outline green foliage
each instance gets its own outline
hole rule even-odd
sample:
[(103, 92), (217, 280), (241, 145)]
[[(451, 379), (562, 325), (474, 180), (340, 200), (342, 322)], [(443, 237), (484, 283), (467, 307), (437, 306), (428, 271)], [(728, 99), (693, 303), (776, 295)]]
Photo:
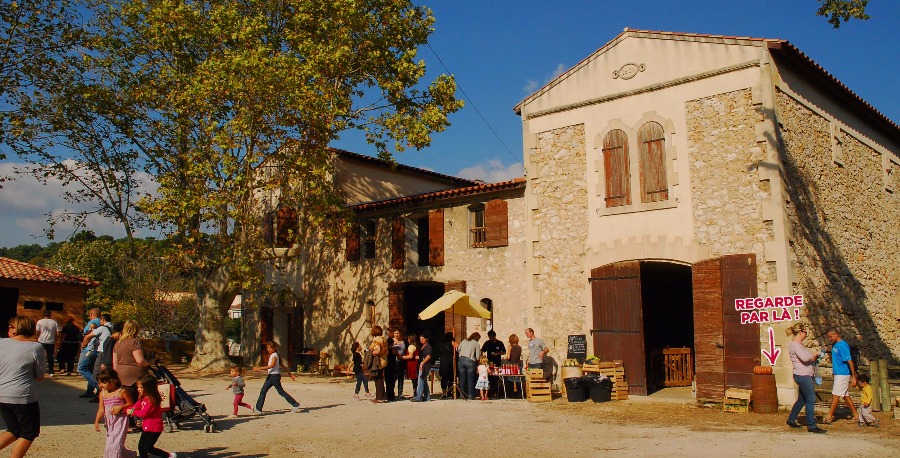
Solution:
[(868, 0), (819, 0), (822, 4), (817, 11), (817, 15), (821, 16), (828, 17), (828, 21), (835, 29), (839, 28), (843, 21), (845, 23), (851, 19), (868, 20), (869, 16), (865, 12)]

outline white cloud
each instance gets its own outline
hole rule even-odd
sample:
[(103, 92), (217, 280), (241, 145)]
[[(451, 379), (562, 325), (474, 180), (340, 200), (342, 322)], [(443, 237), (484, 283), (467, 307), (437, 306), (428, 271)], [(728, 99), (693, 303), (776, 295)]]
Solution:
[(541, 87), (542, 87), (561, 75), (567, 70), (567, 66), (561, 63), (556, 66), (549, 76), (545, 78), (543, 84), (539, 84), (537, 80), (530, 79), (523, 88), (523, 92), (530, 95), (531, 94)]
[(520, 161), (507, 166), (498, 160), (491, 160), (486, 164), (479, 164), (459, 170), (456, 175), (462, 178), (482, 180), (489, 183), (508, 181), (514, 178), (524, 176), (524, 170), (523, 165)]

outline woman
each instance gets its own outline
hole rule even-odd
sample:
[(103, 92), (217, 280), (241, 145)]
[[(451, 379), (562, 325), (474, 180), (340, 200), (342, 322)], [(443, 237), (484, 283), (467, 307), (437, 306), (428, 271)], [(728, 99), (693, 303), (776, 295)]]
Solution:
[(386, 342), (383, 336), (383, 329), (377, 325), (372, 328), (371, 333), (373, 340), (369, 347), (372, 357), (368, 370), (374, 382), (376, 390), (376, 396), (373, 400), (374, 403), (382, 403), (387, 402), (385, 395), (385, 390), (384, 369), (387, 363), (387, 351)]
[(446, 394), (452, 386), (453, 382), (454, 367), (455, 367), (453, 359), (455, 356), (455, 342), (452, 332), (445, 333), (444, 339), (437, 348), (437, 357), (440, 365), (439, 374), (441, 381), (442, 394)]
[(509, 363), (521, 367), (522, 360), (521, 357), (522, 353), (522, 349), (519, 345), (519, 337), (515, 334), (511, 334), (508, 339), (510, 346), (509, 355)]
[(406, 366), (405, 375), (411, 380), (414, 397), (417, 390), (418, 378), (418, 364), (419, 352), (417, 348), (416, 335), (414, 334), (408, 334), (407, 339), (407, 345), (405, 354), (400, 359), (405, 362)]
[(825, 433), (826, 431), (817, 427), (814, 412), (815, 402), (814, 369), (813, 365), (818, 357), (818, 353), (812, 353), (801, 344), (807, 336), (806, 324), (798, 323), (785, 330), (788, 337), (792, 337), (789, 347), (789, 354), (793, 367), (793, 378), (799, 387), (799, 396), (792, 409), (787, 420), (787, 425), (793, 428), (801, 428), (797, 421), (800, 410), (805, 406), (805, 412), (808, 431), (814, 433)]
[(46, 352), (41, 344), (31, 340), (35, 333), (36, 324), (33, 319), (23, 316), (16, 316), (9, 320), (8, 339), (0, 339), (0, 412), (8, 430), (0, 434), (0, 450), (14, 443), (11, 456), (25, 456), (33, 442), (40, 433), (40, 412), (34, 382), (43, 379), (46, 372)]
[(138, 399), (137, 392), (137, 382), (147, 374), (146, 368), (151, 363), (145, 359), (140, 340), (137, 337), (140, 331), (138, 323), (134, 320), (127, 320), (124, 324), (118, 339), (113, 348), (113, 357), (112, 361), (113, 369), (118, 373), (122, 386), (132, 399)]

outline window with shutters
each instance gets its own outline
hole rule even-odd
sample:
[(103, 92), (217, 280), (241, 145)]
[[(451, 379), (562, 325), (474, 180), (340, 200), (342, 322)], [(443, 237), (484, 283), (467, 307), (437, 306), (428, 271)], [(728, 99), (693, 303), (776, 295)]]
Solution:
[(363, 246), (363, 257), (367, 259), (371, 259), (375, 258), (376, 252), (377, 221), (378, 220), (367, 220), (364, 225), (365, 229), (365, 236)]
[(477, 248), (484, 247), (486, 238), (485, 217), (485, 206), (482, 204), (476, 206), (470, 207), (470, 246), (473, 248)]
[(298, 214), (294, 208), (287, 206), (281, 206), (277, 211), (275, 215), (275, 248), (291, 248), (297, 239), (299, 225)]
[(605, 182), (605, 201), (606, 207), (616, 207), (631, 204), (629, 161), (627, 139), (625, 132), (619, 129), (614, 129), (607, 133), (604, 138), (602, 150)]
[(405, 264), (406, 257), (405, 220), (402, 216), (398, 216), (393, 219), (391, 227), (391, 265), (392, 269), (403, 269)]
[(361, 232), (360, 225), (353, 223), (349, 229), (346, 238), (345, 256), (347, 261), (359, 261), (361, 252), (360, 247)]
[(668, 186), (666, 172), (665, 149), (665, 136), (663, 128), (659, 123), (650, 121), (644, 124), (638, 132), (638, 140), (640, 151), (640, 169), (641, 203), (664, 201), (668, 199)]

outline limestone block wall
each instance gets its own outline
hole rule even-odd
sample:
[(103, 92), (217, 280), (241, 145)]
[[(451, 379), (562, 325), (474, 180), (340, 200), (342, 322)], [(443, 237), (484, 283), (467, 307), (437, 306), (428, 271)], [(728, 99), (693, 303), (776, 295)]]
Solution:
[(584, 124), (578, 124), (538, 134), (536, 148), (531, 151), (527, 167), (530, 179), (528, 191), (534, 204), (529, 214), (531, 252), (527, 262), (534, 264), (528, 271), (533, 273), (531, 294), (537, 297), (534, 306), (532, 325), (539, 337), (543, 338), (550, 348), (549, 356), (560, 364), (566, 355), (566, 341), (568, 334), (584, 334), (586, 294), (589, 294), (584, 264), (585, 249), (588, 232), (588, 196), (586, 180), (586, 146)]
[[(790, 201), (787, 208), (791, 239), (790, 249), (795, 275), (793, 289), (805, 296), (814, 339), (825, 344), (824, 332), (830, 326), (838, 328), (849, 343), (859, 347), (862, 358), (890, 356), (896, 360), (900, 354), (900, 332), (894, 304), (900, 287), (900, 201), (897, 193), (885, 191), (884, 164), (894, 164), (853, 134), (783, 92), (777, 91), (776, 96), (781, 135), (784, 147), (784, 168), (785, 184)], [(836, 143), (840, 145), (840, 154), (833, 154)]]

